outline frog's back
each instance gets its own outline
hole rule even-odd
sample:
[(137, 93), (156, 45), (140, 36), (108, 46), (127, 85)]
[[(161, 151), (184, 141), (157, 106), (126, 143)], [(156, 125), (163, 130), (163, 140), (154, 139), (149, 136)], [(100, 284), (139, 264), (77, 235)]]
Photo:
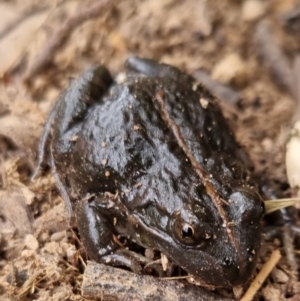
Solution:
[[(134, 187), (139, 187), (140, 202), (145, 203), (159, 191), (171, 210), (182, 205), (183, 199), (189, 198), (191, 193), (191, 184), (199, 185), (199, 175), (195, 171), (195, 163), (199, 165), (209, 180), (222, 197), (227, 198), (231, 191), (228, 185), (239, 186), (247, 183), (247, 172), (242, 163), (238, 153), (239, 148), (214, 98), (201, 87), (197, 89), (169, 78), (133, 77), (127, 80), (126, 84), (113, 86), (108, 97), (92, 111), (79, 134), (72, 160), (75, 166), (79, 166), (72, 177), (78, 189), (93, 193), (109, 192), (113, 193), (130, 191)], [(127, 198), (129, 204), (131, 199), (136, 201), (137, 197)], [(136, 203), (131, 206), (141, 205)]]

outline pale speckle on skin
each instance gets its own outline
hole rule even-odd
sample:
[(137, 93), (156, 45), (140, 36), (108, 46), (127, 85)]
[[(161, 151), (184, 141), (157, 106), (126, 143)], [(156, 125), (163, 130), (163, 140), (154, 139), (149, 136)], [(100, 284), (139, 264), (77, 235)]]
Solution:
[(201, 105), (203, 109), (207, 109), (209, 102), (207, 99), (201, 98), (200, 97), (200, 101), (199, 99)]
[(121, 72), (123, 73), (119, 73), (116, 77), (115, 80), (118, 84), (122, 84), (126, 82), (127, 81), (127, 77), (125, 72)]
[(74, 135), (71, 139), (72, 142), (76, 142), (78, 139), (78, 135)]

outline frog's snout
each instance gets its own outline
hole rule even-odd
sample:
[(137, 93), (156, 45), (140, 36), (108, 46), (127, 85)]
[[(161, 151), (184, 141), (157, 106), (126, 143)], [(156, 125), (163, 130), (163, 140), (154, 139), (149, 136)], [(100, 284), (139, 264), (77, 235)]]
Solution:
[(227, 256), (223, 258), (221, 266), (223, 273), (223, 277), (227, 280), (225, 281), (230, 283), (230, 286), (234, 286), (243, 284), (248, 281), (248, 280), (252, 274), (252, 272), (255, 267), (255, 263), (250, 261), (246, 262), (246, 259), (242, 262), (236, 261), (233, 257)]
[[(220, 267), (222, 271), (223, 277), (225, 279), (230, 283), (230, 286), (235, 286), (245, 284), (249, 279), (253, 273), (256, 265), (257, 257), (259, 251), (260, 245), (260, 229), (258, 228), (255, 235), (251, 233), (255, 240), (249, 242), (249, 237), (247, 237), (247, 231), (245, 231), (235, 236), (236, 240), (235, 242), (235, 246), (231, 245), (232, 246), (226, 250), (220, 258), (217, 263)], [(224, 249), (226, 248), (224, 245)]]

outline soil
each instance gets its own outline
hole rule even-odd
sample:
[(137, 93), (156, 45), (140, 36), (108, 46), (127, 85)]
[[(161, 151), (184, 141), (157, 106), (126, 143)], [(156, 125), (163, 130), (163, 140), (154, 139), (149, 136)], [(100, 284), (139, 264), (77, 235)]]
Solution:
[[(114, 76), (124, 70), (124, 61), (131, 55), (152, 58), (179, 67), (207, 85), (213, 94), (218, 95), (222, 107), (239, 141), (245, 148), (251, 157), (254, 173), (269, 189), (264, 198), (294, 197), (298, 192), (289, 185), (286, 174), (285, 161), (285, 146), (293, 122), (299, 119), (299, 100), (300, 2), (295, 0), (228, 0), (218, 1), (196, 0), (128, 0), (66, 1), (2, 0), (0, 4), (1, 17), (0, 26), (0, 185), (0, 299), (8, 300), (96, 300), (82, 296), (83, 275), (86, 264), (86, 257), (76, 231), (76, 225), (69, 219), (67, 210), (50, 171), (32, 182), (31, 178), (37, 161), (38, 142), (42, 132), (44, 123), (60, 92), (67, 87), (71, 79), (93, 64), (104, 63)], [(300, 300), (299, 259), (299, 228), (298, 209), (294, 207), (292, 226), (283, 225), (281, 214), (270, 215), (264, 222), (266, 231), (257, 268), (257, 273), (269, 258), (273, 250), (279, 249), (283, 256), (252, 300)], [(238, 300), (249, 285), (242, 288), (215, 291), (216, 296)]]

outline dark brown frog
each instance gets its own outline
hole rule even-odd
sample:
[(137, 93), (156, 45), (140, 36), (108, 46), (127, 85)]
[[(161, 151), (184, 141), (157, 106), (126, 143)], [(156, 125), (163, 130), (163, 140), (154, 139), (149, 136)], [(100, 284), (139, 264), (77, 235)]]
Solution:
[(60, 191), (76, 217), (82, 241), (90, 257), (99, 262), (108, 262), (133, 268), (133, 262), (126, 254), (119, 251), (120, 247), (114, 238), (120, 234), (129, 237), (140, 245), (160, 251), (207, 286), (228, 287), (245, 283), (253, 273), (261, 241), (261, 220), (264, 211), (262, 202), (245, 163), (245, 155), (235, 139), (214, 97), (191, 77), (176, 68), (150, 60), (133, 57), (126, 62), (127, 76), (120, 82), (114, 81), (105, 66), (93, 67), (73, 82), (65, 93), (58, 100), (46, 124), (40, 147), (40, 164), (47, 152), (51, 166), (54, 170)]

